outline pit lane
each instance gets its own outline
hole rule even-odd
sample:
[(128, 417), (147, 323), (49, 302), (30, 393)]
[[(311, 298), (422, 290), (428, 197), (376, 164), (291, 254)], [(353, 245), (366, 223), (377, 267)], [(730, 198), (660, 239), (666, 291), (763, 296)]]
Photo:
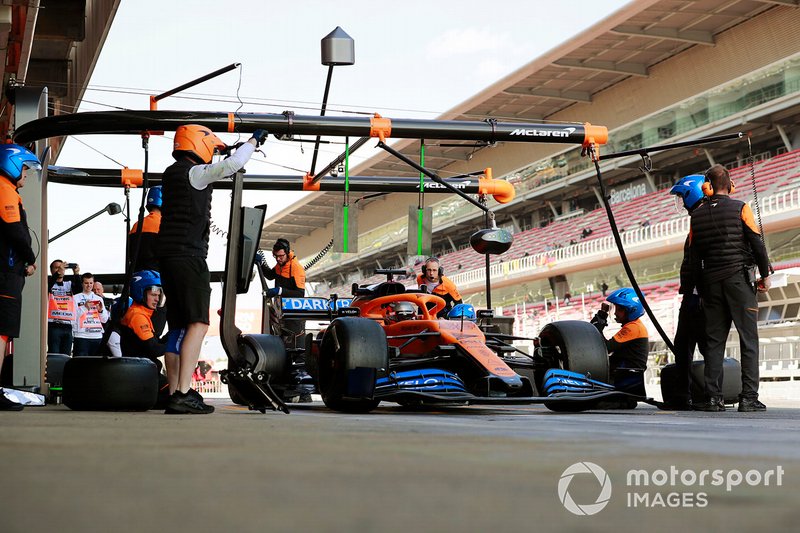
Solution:
[[(74, 412), (62, 406), (28, 408), (20, 413), (0, 413), (0, 446), (4, 458), (0, 488), (4, 532), (33, 531), (29, 516), (37, 516), (35, 530), (82, 531), (455, 531), (525, 531), (561, 529), (611, 531), (634, 527), (673, 531), (689, 524), (725, 532), (789, 524), (794, 520), (800, 461), (795, 460), (800, 408), (771, 406), (766, 414), (665, 412), (643, 405), (633, 411), (557, 414), (541, 406), (463, 407), (412, 413), (385, 403), (369, 415), (347, 415), (330, 412), (320, 403), (292, 405), (292, 415), (250, 412), (225, 400), (211, 400), (218, 412), (208, 416), (167, 416), (155, 411), (140, 413)], [(631, 508), (626, 505), (624, 481), (628, 470), (666, 468), (672, 464), (681, 469), (768, 469), (780, 464), (785, 471), (782, 486), (740, 488), (730, 493), (719, 487), (709, 487), (707, 508)], [(607, 507), (593, 518), (567, 513), (556, 493), (559, 479), (567, 466), (588, 460), (606, 470), (615, 490)]]

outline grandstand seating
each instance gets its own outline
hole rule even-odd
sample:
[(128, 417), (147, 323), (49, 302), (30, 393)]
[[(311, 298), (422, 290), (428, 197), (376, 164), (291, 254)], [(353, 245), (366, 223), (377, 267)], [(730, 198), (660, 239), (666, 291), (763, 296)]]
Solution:
[[(544, 227), (538, 227), (519, 232), (514, 235), (514, 242), (510, 250), (492, 262), (511, 260), (547, 251), (553, 247), (569, 246), (569, 241), (581, 242), (580, 232), (584, 228), (591, 228), (594, 232), (584, 240), (602, 238), (611, 233), (604, 207), (599, 207), (582, 216), (553, 222)], [(684, 210), (676, 210), (674, 197), (668, 194), (667, 188), (644, 195), (629, 201), (613, 205), (612, 209), (619, 231), (637, 229), (645, 219), (652, 225), (671, 219), (685, 216)], [(787, 188), (800, 187), (800, 150), (793, 150), (754, 164), (757, 191), (761, 198)], [(485, 259), (468, 247), (444, 255), (440, 258), (447, 275), (483, 268)], [(737, 184), (736, 198), (747, 201), (752, 197), (751, 166), (746, 164), (730, 170), (732, 178)], [(351, 294), (348, 286), (334, 287), (323, 293)], [(381, 280), (382, 276), (373, 276), (358, 282), (363, 284), (375, 283)], [(418, 274), (418, 268), (410, 264), (400, 268), (411, 268)], [(403, 282), (409, 284), (415, 283), (413, 278)], [(674, 286), (667, 292), (674, 294)]]

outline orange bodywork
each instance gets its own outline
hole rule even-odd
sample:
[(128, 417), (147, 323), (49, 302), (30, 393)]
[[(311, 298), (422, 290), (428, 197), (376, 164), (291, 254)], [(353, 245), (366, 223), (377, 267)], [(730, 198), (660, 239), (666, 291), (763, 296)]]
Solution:
[[(421, 337), (410, 342), (408, 338), (388, 339), (389, 346), (401, 347), (401, 354), (405, 355), (426, 354), (432, 352), (440, 345), (460, 345), (479, 364), (489, 373), (501, 377), (512, 377), (517, 375), (494, 351), (487, 347), (485, 335), (475, 323), (468, 321), (437, 319), (435, 315), (445, 307), (445, 301), (436, 295), (419, 293), (401, 293), (362, 301), (354, 300), (352, 306), (359, 308), (362, 317), (383, 321), (387, 336), (412, 335), (425, 332), (440, 334)], [(389, 305), (395, 302), (409, 302), (417, 306), (419, 312), (416, 320), (407, 320), (396, 323), (390, 323), (385, 320), (390, 309)], [(430, 302), (432, 309), (427, 308)]]

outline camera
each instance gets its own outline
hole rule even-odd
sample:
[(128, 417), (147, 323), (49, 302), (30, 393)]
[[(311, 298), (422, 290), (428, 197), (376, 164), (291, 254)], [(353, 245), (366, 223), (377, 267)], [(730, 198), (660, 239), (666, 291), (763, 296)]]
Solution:
[(69, 269), (73, 270), (77, 268), (78, 266), (78, 264), (76, 263), (69, 263), (65, 266)]

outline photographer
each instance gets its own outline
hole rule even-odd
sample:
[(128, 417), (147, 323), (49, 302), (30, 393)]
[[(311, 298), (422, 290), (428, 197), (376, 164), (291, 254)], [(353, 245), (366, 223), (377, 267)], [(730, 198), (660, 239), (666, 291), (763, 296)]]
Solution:
[[(58, 259), (51, 262), (50, 267), (51, 274), (48, 278), (48, 308), (47, 312), (48, 328), (48, 353), (71, 355), (73, 342), (72, 324), (75, 319), (75, 311), (73, 295), (80, 291), (81, 286), (80, 269), (78, 263), (67, 263), (62, 260)], [(65, 272), (68, 267), (74, 273), (70, 276), (65, 276)]]

